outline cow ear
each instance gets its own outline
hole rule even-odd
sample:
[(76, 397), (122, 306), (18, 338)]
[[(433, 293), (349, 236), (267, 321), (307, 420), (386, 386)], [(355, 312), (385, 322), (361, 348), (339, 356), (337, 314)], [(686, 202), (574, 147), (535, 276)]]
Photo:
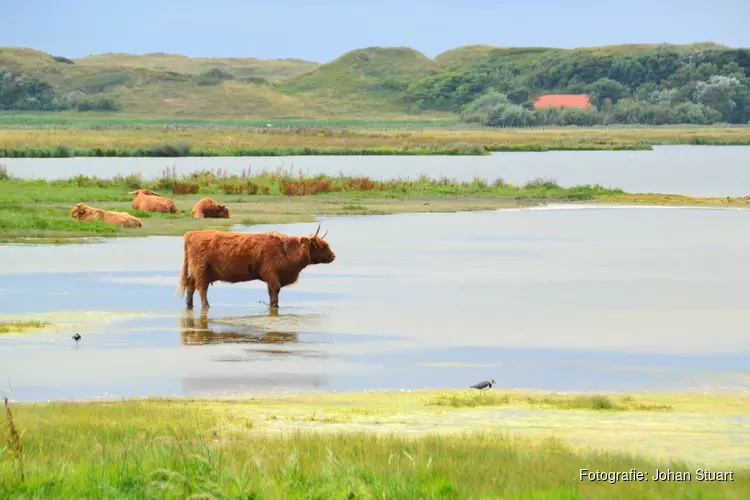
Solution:
[(306, 248), (310, 246), (310, 239), (306, 237), (301, 237), (300, 241), (303, 247), (307, 247)]

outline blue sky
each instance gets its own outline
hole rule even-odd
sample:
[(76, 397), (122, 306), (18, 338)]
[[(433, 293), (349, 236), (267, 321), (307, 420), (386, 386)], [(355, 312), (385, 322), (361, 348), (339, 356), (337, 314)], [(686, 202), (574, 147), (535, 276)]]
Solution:
[(151, 52), (170, 52), (193, 56), (218, 56), (277, 58), (297, 58), (326, 62), (350, 50), (372, 46), (409, 46), (431, 57), (443, 51), (463, 45), (482, 43), (499, 46), (546, 46), (567, 48), (625, 43), (680, 43), (712, 41), (735, 47), (750, 47), (750, 0), (635, 0), (612, 2), (589, 0), (375, 0), (364, 2), (337, 0), (247, 1), (237, 0), (132, 0), (117, 3), (104, 0), (0, 0), (0, 46), (33, 47), (56, 55), (75, 57), (106, 52), (146, 53)]

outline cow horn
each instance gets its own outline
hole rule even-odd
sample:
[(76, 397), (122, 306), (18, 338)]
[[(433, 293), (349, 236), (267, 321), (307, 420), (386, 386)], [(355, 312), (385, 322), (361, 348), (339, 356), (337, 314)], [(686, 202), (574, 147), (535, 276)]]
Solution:
[(133, 195), (134, 194), (138, 191), (131, 191), (133, 192), (129, 192), (129, 194)]
[(319, 232), (321, 226), (319, 222), (319, 224), (318, 227), (314, 236), (318, 236)]
[(321, 235), (321, 239), (324, 239), (326, 236), (328, 232), (328, 228), (322, 237)]

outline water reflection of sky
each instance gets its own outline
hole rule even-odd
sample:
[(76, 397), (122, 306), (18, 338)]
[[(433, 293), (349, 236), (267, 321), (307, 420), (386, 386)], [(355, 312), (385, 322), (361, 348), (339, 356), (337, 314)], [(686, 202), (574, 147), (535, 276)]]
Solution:
[[(548, 210), (323, 219), (337, 262), (305, 269), (298, 284), (282, 290), (280, 316), (268, 316), (266, 286), (262, 283), (211, 286), (208, 321), (184, 314), (184, 300), (175, 294), (182, 253), (180, 238), (120, 239), (100, 244), (53, 247), (0, 247), (0, 317), (22, 314), (30, 318), (58, 315), (59, 331), (0, 336), (0, 387), (10, 388), (17, 400), (218, 393), (269, 390), (336, 390), (462, 387), (491, 376), (502, 386), (566, 390), (655, 389), (685, 386), (748, 386), (750, 316), (745, 293), (750, 283), (750, 239), (747, 234), (750, 212), (709, 210), (552, 209)], [(315, 229), (315, 223), (284, 226), (283, 231), (299, 235)], [(73, 328), (84, 336), (77, 348), (70, 338)], [(111, 313), (100, 320), (83, 314), (96, 311)]]

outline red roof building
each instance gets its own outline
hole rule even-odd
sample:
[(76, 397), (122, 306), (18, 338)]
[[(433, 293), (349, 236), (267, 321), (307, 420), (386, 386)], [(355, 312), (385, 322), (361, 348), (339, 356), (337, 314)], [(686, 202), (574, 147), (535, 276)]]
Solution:
[(590, 108), (594, 106), (591, 103), (588, 95), (566, 94), (554, 94), (552, 95), (545, 95), (537, 97), (533, 105), (534, 109), (538, 109), (547, 107), (566, 108)]

